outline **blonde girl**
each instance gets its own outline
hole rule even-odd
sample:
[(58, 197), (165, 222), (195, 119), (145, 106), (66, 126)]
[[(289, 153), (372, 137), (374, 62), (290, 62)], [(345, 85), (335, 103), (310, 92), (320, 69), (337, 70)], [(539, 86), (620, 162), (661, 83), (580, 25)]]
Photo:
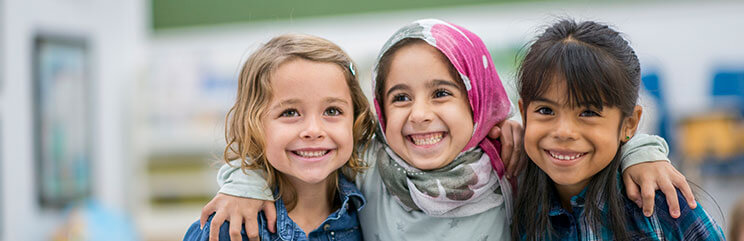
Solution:
[[(261, 170), (266, 176), (267, 185), (274, 191), (276, 202), (277, 233), (269, 232), (264, 212), (259, 215), (259, 236), (264, 240), (361, 240), (357, 213), (365, 204), (365, 199), (351, 181), (367, 166), (359, 157), (358, 146), (365, 146), (371, 137), (374, 125), (372, 114), (356, 78), (352, 60), (336, 45), (324, 39), (307, 35), (281, 35), (270, 40), (251, 55), (244, 65), (240, 75), (236, 102), (228, 113), (224, 158), (227, 163), (237, 159), (242, 170)], [(210, 229), (200, 229), (199, 222), (194, 222), (183, 240), (208, 240)], [(232, 231), (225, 223), (220, 230), (212, 230), (226, 241)], [(243, 231), (243, 238), (248, 239)]]

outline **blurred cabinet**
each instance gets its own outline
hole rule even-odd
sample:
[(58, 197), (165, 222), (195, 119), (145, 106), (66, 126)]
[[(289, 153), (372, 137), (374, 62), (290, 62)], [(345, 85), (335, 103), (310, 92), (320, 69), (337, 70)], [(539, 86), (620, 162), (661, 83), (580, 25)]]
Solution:
[(215, 178), (219, 167), (223, 162), (221, 158), (225, 146), (224, 135), (224, 126), (225, 114), (233, 103), (237, 84), (234, 75), (236, 68), (239, 64), (239, 56), (233, 58), (211, 52), (175, 50), (169, 49), (170, 44), (156, 44), (153, 55), (151, 68), (145, 81), (138, 84), (137, 91), (143, 94), (135, 101), (133, 147), (138, 164), (141, 185), (135, 185), (143, 188), (139, 190), (140, 212), (137, 216), (139, 227), (143, 230), (144, 240), (181, 240), (191, 223), (198, 220), (201, 209), (219, 190)]

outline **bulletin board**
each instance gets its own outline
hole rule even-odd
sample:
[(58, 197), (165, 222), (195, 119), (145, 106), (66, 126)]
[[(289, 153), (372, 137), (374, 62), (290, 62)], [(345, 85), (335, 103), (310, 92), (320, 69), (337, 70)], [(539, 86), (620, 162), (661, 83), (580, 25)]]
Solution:
[(42, 207), (62, 208), (73, 202), (82, 200), (91, 195), (92, 131), (94, 124), (92, 120), (92, 105), (89, 54), (88, 45), (84, 38), (50, 35), (38, 35), (34, 38), (33, 59), (34, 147), (38, 199)]

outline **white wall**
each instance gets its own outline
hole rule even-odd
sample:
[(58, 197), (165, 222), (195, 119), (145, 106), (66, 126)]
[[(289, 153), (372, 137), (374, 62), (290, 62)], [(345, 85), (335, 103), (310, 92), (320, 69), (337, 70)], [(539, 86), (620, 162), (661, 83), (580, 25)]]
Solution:
[(90, 78), (93, 83), (91, 94), (94, 99), (92, 114), (94, 151), (92, 163), (94, 196), (105, 206), (120, 210), (127, 208), (127, 178), (130, 174), (125, 144), (125, 114), (127, 93), (131, 93), (131, 83), (137, 79), (146, 39), (148, 19), (146, 1), (140, 0), (119, 1), (115, 0), (3, 0), (0, 10), (1, 37), (0, 41), (2, 85), (0, 89), (2, 98), (2, 150), (0, 159), (2, 163), (1, 183), (2, 187), (2, 234), (0, 240), (47, 240), (49, 234), (59, 223), (62, 215), (59, 211), (42, 210), (37, 202), (33, 154), (31, 89), (32, 75), (31, 59), (34, 35), (38, 33), (68, 35), (86, 38), (90, 52)]
[[(487, 44), (505, 45), (525, 42), (533, 38), (540, 29), (560, 17), (569, 16), (578, 20), (596, 20), (609, 23), (625, 33), (640, 56), (644, 68), (655, 68), (661, 72), (673, 113), (685, 114), (706, 109), (710, 103), (707, 97), (710, 91), (708, 83), (712, 77), (712, 70), (724, 63), (737, 62), (744, 66), (744, 32), (740, 30), (744, 23), (744, 3), (723, 1), (702, 3), (693, 1), (671, 3), (661, 1), (649, 3), (638, 2), (617, 4), (605, 3), (536, 3), (449, 8), (440, 10), (427, 10), (321, 18), (309, 20), (292, 20), (276, 22), (261, 22), (179, 30), (161, 31), (155, 34), (152, 52), (155, 56), (178, 52), (182, 54), (190, 52), (219, 55), (224, 63), (247, 57), (246, 53), (275, 35), (290, 32), (308, 33), (324, 37), (340, 45), (362, 66), (370, 68), (379, 49), (389, 35), (402, 25), (421, 18), (440, 18), (466, 27), (479, 35)], [(502, 77), (511, 78), (510, 73), (501, 73)], [(231, 68), (237, 69), (240, 63), (236, 61)], [(369, 75), (360, 75), (368, 80)]]

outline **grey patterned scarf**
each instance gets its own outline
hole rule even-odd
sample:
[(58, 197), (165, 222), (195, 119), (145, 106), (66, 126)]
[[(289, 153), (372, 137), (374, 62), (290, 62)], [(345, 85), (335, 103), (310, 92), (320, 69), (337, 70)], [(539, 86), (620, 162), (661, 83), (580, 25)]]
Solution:
[(435, 170), (423, 171), (409, 165), (400, 158), (386, 145), (379, 145), (382, 147), (375, 150), (377, 166), (386, 189), (407, 210), (421, 211), (431, 216), (444, 217), (462, 217), (481, 213), (504, 203), (498, 177), (491, 166), (489, 157), (476, 147), (462, 153), (453, 161), (444, 167)]

